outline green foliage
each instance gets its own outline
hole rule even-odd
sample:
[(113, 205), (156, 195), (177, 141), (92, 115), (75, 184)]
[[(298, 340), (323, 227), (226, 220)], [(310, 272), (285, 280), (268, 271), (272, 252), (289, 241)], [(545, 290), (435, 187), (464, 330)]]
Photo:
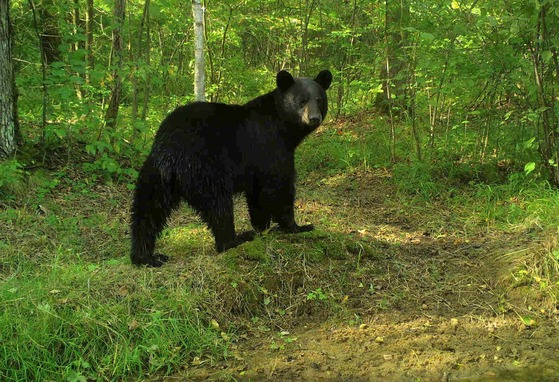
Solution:
[(442, 186), (433, 175), (434, 168), (428, 164), (419, 162), (414, 164), (396, 164), (393, 168), (394, 180), (399, 187), (408, 194), (418, 195), (426, 199), (430, 199), (436, 196), (440, 191)]
[(314, 290), (307, 293), (307, 300), (316, 300), (323, 301), (328, 299), (328, 297), (327, 295), (323, 293), (322, 288), (318, 288)]
[(12, 160), (0, 161), (0, 198), (13, 198), (14, 196), (21, 187), (23, 182), (24, 173), (23, 167), (17, 160), (13, 159)]
[[(351, 136), (340, 126), (325, 131), (311, 161), (301, 164), (302, 172), (325, 166), (333, 171), (360, 166), (385, 166), (402, 160), (415, 160), (421, 152), (426, 159), (454, 163), (457, 156), (474, 167), (511, 159), (538, 178), (557, 179), (556, 116), (559, 112), (553, 95), (557, 90), (556, 56), (557, 6), (554, 2), (528, 3), (520, 1), (487, 3), (471, 2), (388, 3), (384, 8), (364, 0), (336, 3), (303, 3), (290, 0), (281, 4), (251, 0), (243, 2), (226, 1), (208, 5), (205, 22), (208, 100), (241, 103), (273, 87), (273, 74), (284, 67), (300, 75), (314, 75), (320, 68), (329, 67), (336, 78), (329, 93), (330, 117), (372, 116), (389, 86), (391, 111), (380, 109), (391, 119), (371, 118), (378, 135)], [(39, 74), (40, 52), (33, 20), (26, 1), (14, 1), (15, 52), (20, 115), (25, 140), (43, 147), (38, 152), (60, 147), (73, 150), (78, 142), (88, 155), (83, 168), (93, 178), (130, 181), (149, 147), (155, 129), (168, 111), (192, 98), (191, 36), (183, 13), (174, 12), (184, 5), (176, 0), (162, 1), (145, 8), (142, 2), (129, 3), (123, 34), (129, 38), (120, 75), (123, 80), (123, 97), (116, 129), (108, 132), (104, 119), (112, 82), (114, 60), (111, 61), (112, 2), (97, 3), (93, 15), (93, 47), (86, 51), (85, 3), (78, 6), (81, 19), (78, 23), (67, 22), (74, 11), (75, 3), (43, 1), (36, 4), (46, 10), (39, 15), (38, 28), (48, 26), (58, 39), (56, 60), (47, 66), (45, 82)], [(88, 67), (89, 52), (93, 54), (94, 67)], [(541, 77), (535, 79), (534, 61)], [(426, 176), (417, 181), (428, 187)], [(43, 110), (47, 125), (41, 126)], [(401, 116), (406, 123), (392, 120)], [(544, 23), (547, 30), (538, 31)], [(387, 64), (393, 67), (385, 74)]]
[[(361, 128), (355, 129), (349, 124), (343, 128), (338, 129), (326, 128), (320, 133), (308, 138), (297, 151), (297, 169), (304, 176), (313, 172), (324, 172), (332, 174), (347, 169), (364, 168), (384, 166), (388, 164), (388, 155), (387, 150), (378, 149), (386, 144), (386, 136), (375, 131), (367, 132)], [(369, 121), (363, 121), (366, 125)]]
[(557, 213), (559, 209), (559, 204), (557, 200), (557, 191), (545, 183), (534, 182), (526, 178), (521, 174), (514, 174), (507, 183), (499, 185), (477, 185), (476, 190), (476, 196), (481, 202), (475, 209), (480, 212), (479, 217), (481, 221), (500, 224), (505, 226), (509, 224), (532, 227), (559, 227), (559, 221)]

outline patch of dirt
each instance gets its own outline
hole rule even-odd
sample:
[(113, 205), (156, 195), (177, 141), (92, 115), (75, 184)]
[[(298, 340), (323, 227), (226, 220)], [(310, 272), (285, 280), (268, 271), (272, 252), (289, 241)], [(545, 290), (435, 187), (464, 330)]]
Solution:
[(402, 207), (388, 173), (378, 171), (322, 180), (322, 186), (331, 188), (330, 200), (324, 204), (305, 195), (299, 212), (310, 221), (314, 211), (319, 210), (333, 222), (337, 219), (345, 224), (333, 225), (331, 230), (372, 247), (347, 259), (330, 259), (322, 264), (323, 269), (304, 270), (308, 285), (332, 285), (334, 277), (344, 277), (343, 290), (330, 291), (327, 298), (336, 301), (341, 310), (325, 309), (317, 314), (295, 315), (289, 320), (269, 322), (273, 329), (247, 325), (246, 330), (231, 347), (229, 361), (211, 365), (209, 361), (196, 360), (180, 373), (164, 380), (281, 381), (559, 381), (559, 317), (556, 306), (550, 307), (512, 287), (507, 278), (512, 266), (498, 256), (526, 241), (516, 235), (466, 234), (451, 225), (457, 224), (451, 211), (434, 203), (432, 217), (414, 213), (411, 208)]
[(517, 378), (528, 371), (527, 377), (534, 378), (532, 373), (537, 366), (538, 378), (525, 380), (557, 380), (558, 357), (557, 328), (545, 326), (527, 330), (516, 320), (503, 317), (487, 317), (460, 316), (451, 318), (424, 314), (412, 316), (394, 312), (370, 317), (369, 322), (358, 326), (346, 326), (299, 328), (287, 335), (294, 340), (277, 348), (261, 340), (251, 340), (239, 345), (239, 354), (231, 366), (236, 370), (237, 380), (328, 381), (354, 381), (387, 380), (400, 381), (497, 380), (506, 374)]

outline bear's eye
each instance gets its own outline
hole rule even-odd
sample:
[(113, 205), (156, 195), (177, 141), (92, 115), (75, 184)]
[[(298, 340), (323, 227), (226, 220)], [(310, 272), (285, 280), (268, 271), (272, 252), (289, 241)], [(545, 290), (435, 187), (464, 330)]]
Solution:
[(300, 99), (299, 104), (302, 107), (306, 105), (308, 103), (309, 99), (310, 98), (302, 98), (304, 99)]
[(317, 103), (321, 104), (323, 100), (323, 99), (319, 97), (320, 98), (316, 98)]

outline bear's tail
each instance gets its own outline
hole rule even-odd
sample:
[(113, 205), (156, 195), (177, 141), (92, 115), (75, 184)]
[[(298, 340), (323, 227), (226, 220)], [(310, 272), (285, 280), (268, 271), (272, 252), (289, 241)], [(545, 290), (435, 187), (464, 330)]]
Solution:
[(172, 191), (173, 185), (173, 178), (165, 175), (150, 156), (146, 160), (139, 174), (135, 189), (131, 212), (131, 260), (133, 264), (138, 265), (160, 266), (167, 260), (167, 256), (154, 254), (155, 242), (165, 225), (168, 217), (178, 205), (180, 201)]

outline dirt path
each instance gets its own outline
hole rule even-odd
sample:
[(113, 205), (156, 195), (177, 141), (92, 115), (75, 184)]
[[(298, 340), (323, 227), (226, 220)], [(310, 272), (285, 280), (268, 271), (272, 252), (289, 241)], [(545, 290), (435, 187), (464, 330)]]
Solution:
[(370, 323), (358, 327), (346, 326), (299, 329), (289, 334), (297, 340), (273, 352), (265, 341), (250, 341), (240, 346), (242, 358), (234, 363), (239, 380), (327, 381), (557, 381), (559, 366), (558, 358), (557, 329), (548, 326), (528, 331), (519, 325), (517, 321), (502, 317), (493, 318), (464, 316), (449, 318), (425, 314), (415, 317), (388, 314), (370, 318)]
[[(332, 260), (305, 272), (308, 279), (322, 279), (323, 285), (334, 285), (337, 277), (345, 279), (338, 289), (324, 298), (338, 299), (339, 310), (325, 309), (302, 310), (283, 328), (280, 323), (272, 330), (263, 330), (256, 325), (248, 327), (231, 349), (232, 354), (227, 362), (210, 366), (209, 362), (197, 361), (169, 380), (280, 381), (559, 381), (559, 323), (557, 309), (544, 305), (533, 285), (511, 286), (508, 276), (512, 269), (506, 258), (496, 261), (495, 257), (522, 241), (514, 235), (460, 235), (455, 232), (452, 213), (441, 206), (427, 218), (399, 205), (392, 197), (396, 192), (386, 175), (380, 172), (353, 175), (340, 181), (329, 179), (331, 201), (326, 205), (310, 201), (301, 208), (307, 210), (322, 209), (332, 221), (352, 222), (339, 225), (339, 232), (370, 246), (372, 255), (361, 257), (357, 266), (345, 268), (350, 260)], [(314, 307), (321, 306), (317, 298)]]

